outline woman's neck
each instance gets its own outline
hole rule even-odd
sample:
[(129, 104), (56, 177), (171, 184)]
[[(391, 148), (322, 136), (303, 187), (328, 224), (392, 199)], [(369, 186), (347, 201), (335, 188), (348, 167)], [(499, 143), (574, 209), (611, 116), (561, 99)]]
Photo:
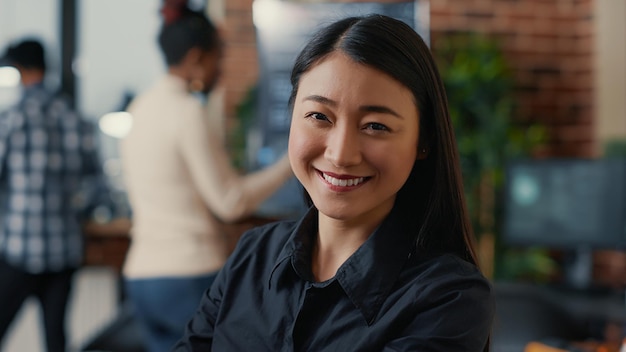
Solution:
[(318, 223), (318, 234), (316, 243), (313, 250), (312, 259), (312, 272), (317, 282), (325, 281), (335, 276), (338, 269), (370, 236), (383, 219), (372, 221), (362, 221), (358, 220), (346, 221), (331, 218), (325, 215), (320, 213)]
[(175, 76), (181, 79), (186, 82), (190, 81), (189, 80), (189, 75), (186, 68), (182, 66), (178, 65), (168, 66), (168, 73), (173, 76)]

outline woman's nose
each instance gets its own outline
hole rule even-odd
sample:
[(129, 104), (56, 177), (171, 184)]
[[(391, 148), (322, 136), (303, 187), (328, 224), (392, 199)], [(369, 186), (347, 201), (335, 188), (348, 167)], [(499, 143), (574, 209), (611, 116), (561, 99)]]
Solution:
[(354, 131), (349, 128), (337, 126), (333, 130), (327, 137), (327, 140), (325, 154), (325, 158), (337, 167), (347, 167), (359, 164), (362, 160), (361, 148), (358, 136), (358, 131)]

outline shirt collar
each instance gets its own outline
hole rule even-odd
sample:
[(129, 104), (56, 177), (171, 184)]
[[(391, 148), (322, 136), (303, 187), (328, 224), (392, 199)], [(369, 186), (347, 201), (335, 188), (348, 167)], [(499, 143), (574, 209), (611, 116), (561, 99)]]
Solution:
[[(414, 234), (403, 226), (403, 222), (399, 213), (393, 210), (368, 239), (339, 269), (334, 279), (338, 281), (351, 301), (361, 312), (368, 324), (373, 323), (383, 302), (384, 302), (398, 278), (407, 260), (415, 248)], [(300, 221), (283, 248), (270, 277), (270, 287), (278, 281), (284, 272), (290, 268), (304, 280), (313, 281), (311, 271), (311, 260), (312, 246), (317, 235), (317, 212), (316, 208), (311, 208)]]
[(311, 255), (313, 242), (317, 233), (317, 225), (318, 216), (317, 209), (311, 207), (296, 225), (288, 240), (283, 247), (273, 268), (268, 281), (269, 288), (276, 286), (284, 271), (290, 268), (298, 274), (302, 278), (308, 281), (313, 281), (311, 275)]

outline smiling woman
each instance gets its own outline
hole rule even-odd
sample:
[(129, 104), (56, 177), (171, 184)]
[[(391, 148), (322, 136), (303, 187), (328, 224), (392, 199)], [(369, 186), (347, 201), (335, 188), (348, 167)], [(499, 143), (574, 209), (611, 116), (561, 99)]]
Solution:
[(494, 312), (494, 300), (490, 285), (478, 268), (462, 189), (457, 148), (446, 104), (445, 92), (429, 50), (419, 35), (405, 23), (382, 15), (370, 15), (340, 20), (324, 28), (313, 37), (298, 56), (291, 75), (292, 91), (290, 99), (292, 114), (288, 153), (294, 173), (305, 189), (311, 208), (300, 221), (277, 223), (254, 229), (243, 236), (238, 246), (204, 298), (175, 351), (238, 350), (272, 351), (283, 350), (306, 351), (487, 351)]
[[(320, 226), (330, 226), (329, 231), (320, 233), (320, 249), (323, 253), (326, 246), (335, 247), (334, 241), (351, 242), (353, 249), (358, 248), (389, 212), (393, 206), (396, 194), (411, 173), (412, 164), (406, 161), (418, 159), (418, 113), (411, 92), (401, 84), (383, 72), (355, 62), (344, 53), (336, 52), (329, 55), (301, 77), (298, 93), (295, 99), (289, 146), (290, 161), (295, 174), (309, 194), (320, 213)], [(330, 229), (338, 222), (359, 223), (359, 231), (337, 235)], [(334, 276), (337, 266), (324, 271), (328, 272), (324, 279)], [(352, 250), (342, 254), (344, 261), (351, 254)]]

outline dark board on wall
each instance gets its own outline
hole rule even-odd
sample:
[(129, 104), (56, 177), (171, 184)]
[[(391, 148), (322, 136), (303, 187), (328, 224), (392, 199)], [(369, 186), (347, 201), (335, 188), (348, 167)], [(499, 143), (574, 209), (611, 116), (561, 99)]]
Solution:
[[(260, 72), (259, 74), (256, 118), (253, 135), (257, 137), (249, 145), (250, 149), (257, 151), (249, 162), (252, 169), (262, 167), (273, 162), (287, 150), (290, 116), (288, 101), (291, 90), (290, 77), (291, 69), (297, 55), (311, 35), (321, 27), (343, 17), (363, 15), (374, 13), (383, 14), (400, 20), (410, 25), (428, 42), (428, 14), (427, 1), (413, 1), (393, 3), (301, 3), (273, 0), (255, 0), (253, 4), (253, 15), (256, 32)], [(301, 190), (297, 180), (292, 180), (261, 207), (263, 212), (290, 216), (304, 212), (304, 206), (301, 201)]]

